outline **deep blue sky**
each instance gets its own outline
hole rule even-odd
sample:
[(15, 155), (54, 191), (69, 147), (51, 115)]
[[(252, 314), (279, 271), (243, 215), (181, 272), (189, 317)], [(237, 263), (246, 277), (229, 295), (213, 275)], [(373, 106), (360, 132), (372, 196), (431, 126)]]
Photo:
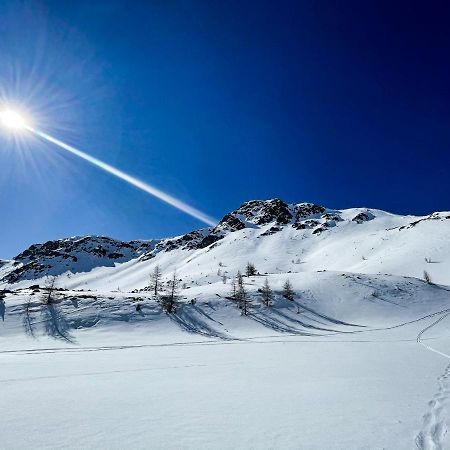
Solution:
[[(247, 200), (280, 197), (288, 201), (311, 201), (335, 208), (366, 206), (402, 213), (422, 214), (450, 208), (449, 154), (450, 144), (450, 14), (444, 2), (318, 1), (112, 1), (0, 1), (0, 86), (2, 96), (26, 108), (37, 124), (54, 135), (145, 180), (218, 218)], [(11, 257), (32, 243), (71, 235), (104, 234), (123, 239), (160, 237), (184, 233), (203, 224), (53, 147), (25, 136), (17, 144), (2, 130), (0, 137), (0, 257)]]

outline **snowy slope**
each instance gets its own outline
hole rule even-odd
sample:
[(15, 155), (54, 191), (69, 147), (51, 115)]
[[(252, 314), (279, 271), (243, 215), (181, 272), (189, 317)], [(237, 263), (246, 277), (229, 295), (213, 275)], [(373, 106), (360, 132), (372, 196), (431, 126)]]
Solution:
[[(158, 263), (168, 278), (175, 268), (186, 283), (201, 283), (218, 281), (223, 274), (232, 276), (251, 259), (260, 273), (289, 273), (329, 270), (374, 274), (383, 273), (422, 278), (425, 269), (436, 283), (450, 284), (450, 213), (437, 213), (423, 217), (393, 215), (382, 211), (363, 209), (331, 210), (312, 204), (289, 205), (279, 200), (248, 202), (223, 218), (215, 228), (196, 231), (180, 237), (159, 241), (122, 243), (130, 248), (124, 248), (116, 241), (99, 255), (92, 252), (100, 245), (89, 238), (90, 247), (57, 254), (46, 252), (39, 254), (30, 262), (28, 250), (0, 269), (0, 278), (9, 283), (19, 282), (18, 286), (25, 286), (24, 280), (36, 280), (48, 274), (59, 274), (69, 271), (60, 281), (61, 287), (78, 288), (133, 290), (147, 285), (149, 274)], [(71, 261), (74, 256), (79, 262)]]
[[(224, 217), (218, 226), (159, 241), (134, 241), (127, 243), (100, 237), (71, 238), (34, 246), (0, 266), (0, 387), (0, 409), (4, 411), (0, 447), (9, 449), (36, 448), (236, 449), (399, 450), (416, 448), (427, 450), (450, 448), (450, 371), (447, 367), (450, 357), (450, 213), (435, 213), (425, 217), (400, 216), (368, 208), (333, 210), (309, 203), (289, 204), (276, 200), (248, 202)], [(168, 314), (149, 289), (149, 276), (157, 265), (162, 269), (164, 288), (175, 270), (181, 285), (175, 312)], [(231, 278), (251, 260), (260, 274), (243, 278), (249, 298), (249, 314), (245, 316), (231, 297)], [(266, 278), (275, 292), (272, 307), (264, 306), (260, 292)], [(56, 287), (51, 304), (45, 302), (50, 275), (56, 275)], [(282, 286), (289, 279), (296, 294), (292, 302), (282, 296)], [(430, 273), (433, 283), (424, 282), (423, 271)]]

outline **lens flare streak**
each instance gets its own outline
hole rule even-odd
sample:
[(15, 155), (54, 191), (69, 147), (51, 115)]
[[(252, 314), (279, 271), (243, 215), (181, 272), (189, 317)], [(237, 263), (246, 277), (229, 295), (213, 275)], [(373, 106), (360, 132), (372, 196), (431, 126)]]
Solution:
[(111, 174), (123, 180), (137, 188), (149, 194), (154, 196), (168, 204), (208, 225), (213, 226), (217, 224), (216, 220), (197, 209), (166, 193), (157, 188), (126, 173), (121, 170), (94, 157), (64, 142), (30, 126), (25, 124), (24, 127), (29, 131), (47, 141), (77, 156)]

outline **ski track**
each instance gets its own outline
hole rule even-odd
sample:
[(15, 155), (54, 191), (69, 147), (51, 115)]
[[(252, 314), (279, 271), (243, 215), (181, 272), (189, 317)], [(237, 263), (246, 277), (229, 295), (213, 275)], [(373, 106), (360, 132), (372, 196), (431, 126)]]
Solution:
[[(450, 363), (442, 374), (438, 379), (438, 390), (431, 401), (428, 404), (428, 412), (424, 415), (422, 428), (416, 438), (416, 445), (419, 450), (442, 450), (449, 448), (447, 440), (447, 436), (450, 425)], [(449, 310), (443, 310), (440, 317), (422, 330), (417, 337), (417, 342), (423, 346), (428, 350), (446, 358), (450, 360), (450, 356), (424, 343), (422, 337), (424, 334), (450, 315)]]

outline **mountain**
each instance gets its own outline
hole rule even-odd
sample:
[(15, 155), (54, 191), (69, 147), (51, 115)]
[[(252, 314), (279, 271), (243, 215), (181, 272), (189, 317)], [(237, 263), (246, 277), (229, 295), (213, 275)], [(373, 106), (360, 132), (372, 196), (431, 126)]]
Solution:
[(0, 268), (0, 280), (8, 284), (33, 282), (49, 275), (60, 275), (62, 285), (69, 287), (88, 286), (93, 289), (108, 289), (110, 283), (128, 290), (139, 289), (148, 285), (148, 276), (157, 263), (166, 274), (176, 269), (179, 275), (189, 283), (211, 282), (220, 280), (223, 276), (232, 276), (250, 260), (254, 263), (260, 273), (290, 273), (329, 270), (374, 274), (383, 273), (422, 278), (424, 269), (431, 274), (433, 281), (450, 284), (450, 212), (438, 212), (422, 217), (397, 215), (374, 209), (360, 208), (337, 210), (310, 203), (289, 204), (279, 199), (249, 201), (224, 216), (216, 226), (194, 231), (181, 236), (160, 240), (123, 242), (105, 237), (81, 237), (64, 239), (33, 245)]
[(122, 263), (139, 256), (153, 249), (158, 241), (137, 241), (124, 242), (106, 237), (94, 236), (83, 236), (56, 240), (30, 246), (11, 261), (0, 261), (0, 271), (3, 265), (3, 281), (13, 283), (23, 280), (31, 280), (50, 275), (56, 276), (66, 272), (74, 273), (91, 271), (94, 267), (104, 266), (113, 266), (118, 263)]
[[(370, 208), (332, 209), (310, 203), (289, 204), (277, 199), (247, 202), (225, 216), (216, 226), (161, 240), (123, 242), (105, 237), (88, 236), (62, 239), (32, 246), (11, 260), (0, 263), (0, 343), (2, 398), (9, 408), (3, 419), (2, 445), (6, 448), (53, 448), (58, 445), (91, 448), (149, 448), (199, 449), (288, 448), (351, 450), (366, 448), (402, 450), (448, 448), (450, 389), (448, 362), (450, 306), (450, 212), (440, 212), (420, 217), (396, 215)], [(240, 298), (233, 295), (236, 272), (244, 272), (248, 262), (255, 264), (257, 274), (241, 277)], [(159, 297), (150, 289), (150, 275), (158, 265), (162, 273)], [(169, 313), (166, 302), (173, 280), (179, 285), (177, 301)], [(273, 294), (267, 304), (262, 297), (267, 281)], [(289, 281), (293, 294), (287, 299), (284, 286)], [(34, 424), (23, 433), (23, 424)]]

